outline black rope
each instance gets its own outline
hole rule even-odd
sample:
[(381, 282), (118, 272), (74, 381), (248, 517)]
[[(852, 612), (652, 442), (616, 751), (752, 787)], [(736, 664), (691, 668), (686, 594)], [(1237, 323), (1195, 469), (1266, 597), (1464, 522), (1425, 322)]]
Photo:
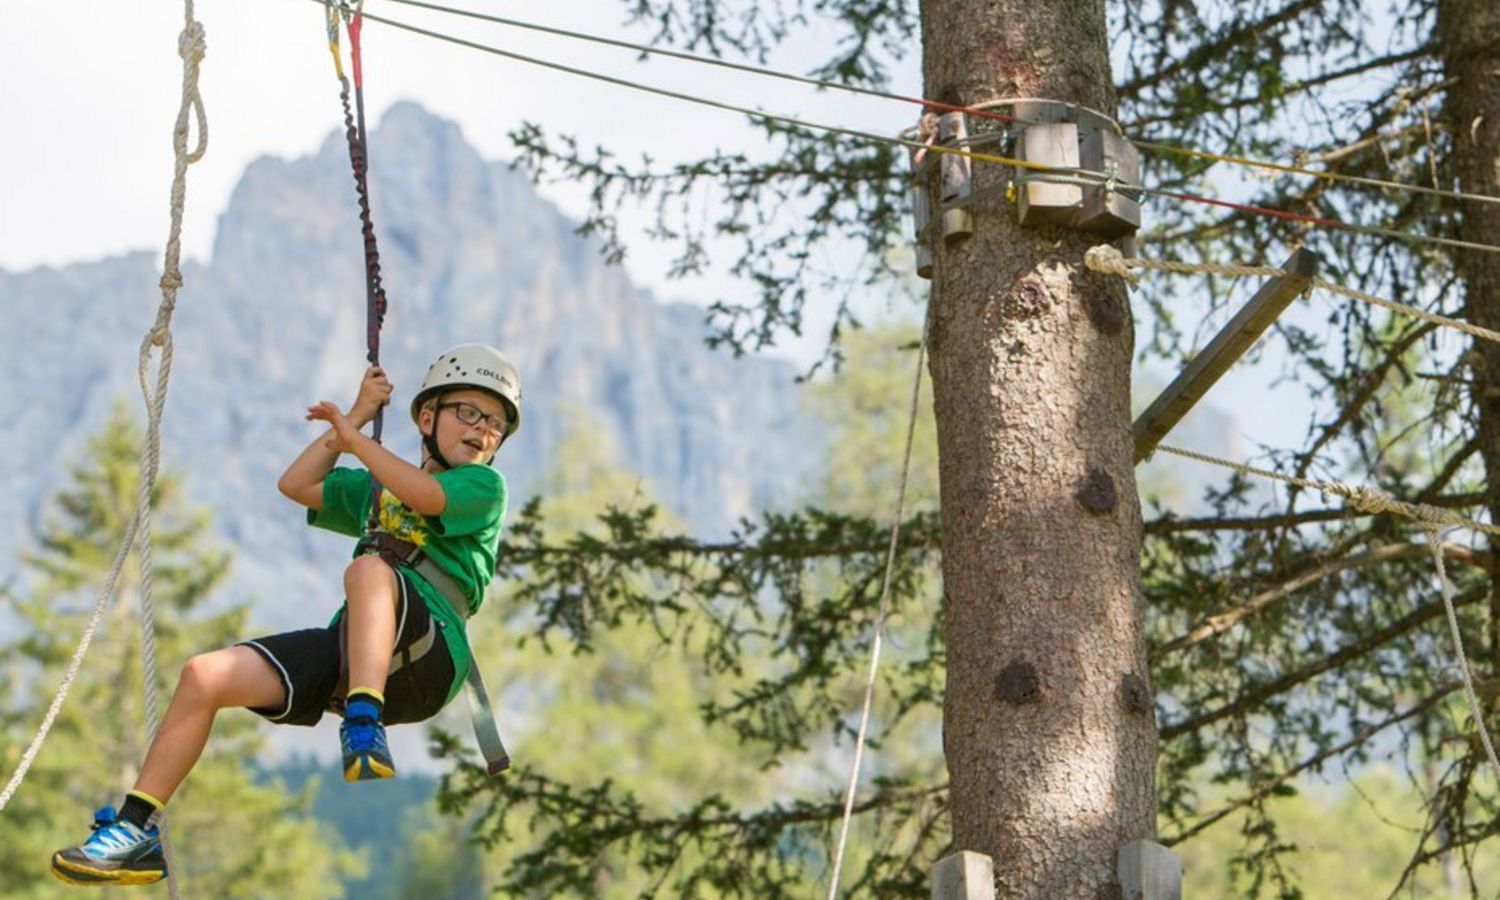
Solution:
[[(366, 131), (362, 88), (355, 90), (355, 108), (351, 109), (349, 79), (340, 73), (340, 97), (343, 109), (346, 136), (358, 203), (364, 252), (367, 295), (367, 359), (370, 365), (379, 365), (380, 335), (387, 307), (387, 301), (382, 282), (378, 248), (369, 199)], [(378, 526), (382, 486), (372, 473), (370, 518), (367, 530), (374, 531)], [(377, 408), (372, 425), (372, 437), (378, 443), (382, 440), (384, 406)]]
[[(380, 333), (387, 307), (387, 301), (382, 281), (377, 241), (371, 213), (367, 177), (367, 144), (365, 136), (364, 107), (361, 90), (356, 93), (357, 123), (350, 102), (350, 86), (347, 78), (341, 76), (341, 101), (343, 106), (346, 135), (357, 194), (364, 249), (367, 293), (367, 359), (371, 365), (379, 365)], [(383, 411), (378, 409), (374, 423), (374, 438), (380, 441)]]

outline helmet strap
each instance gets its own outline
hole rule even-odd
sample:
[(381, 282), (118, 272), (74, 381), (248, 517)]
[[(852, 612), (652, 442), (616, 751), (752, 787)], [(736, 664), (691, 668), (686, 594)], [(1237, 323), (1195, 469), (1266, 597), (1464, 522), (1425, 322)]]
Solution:
[(432, 409), (433, 414), (431, 428), (431, 433), (422, 432), (422, 438), (423, 446), (431, 459), (435, 460), (444, 470), (451, 470), (453, 467), (443, 454), (436, 440), (436, 434), (439, 424), (438, 420), (441, 414), (441, 409), (436, 405)]
[(427, 450), (429, 457), (437, 462), (445, 470), (450, 470), (454, 467), (448, 461), (442, 453), (435, 439), (435, 435), (423, 434), (423, 446)]

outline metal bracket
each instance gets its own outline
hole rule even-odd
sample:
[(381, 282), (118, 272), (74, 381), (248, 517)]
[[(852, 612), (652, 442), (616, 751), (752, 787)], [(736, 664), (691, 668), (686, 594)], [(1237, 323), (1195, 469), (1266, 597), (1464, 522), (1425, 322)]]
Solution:
[(1140, 186), (1139, 151), (1122, 135), (1118, 123), (1103, 114), (1075, 104), (1043, 100), (1023, 100), (1009, 106), (1025, 124), (1016, 141), (1015, 155), (1020, 159), (1079, 174), (1093, 181), (1077, 185), (1050, 172), (1028, 175), (1018, 172), (1018, 184), (1023, 179), (1036, 185), (1021, 191), (1018, 200), (1019, 220), (1023, 226), (1060, 225), (1115, 238), (1135, 233), (1141, 222), (1139, 192), (1133, 196), (1125, 189)]
[[(965, 156), (953, 153), (942, 153), (940, 163), (941, 183), (940, 206), (943, 238), (947, 243), (952, 244), (972, 236), (974, 225), (973, 213), (968, 209), (950, 204), (968, 197), (972, 192), (972, 160)], [(966, 142), (968, 137), (967, 118), (964, 113), (956, 112), (939, 116), (938, 139), (944, 146), (953, 146)]]
[[(930, 279), (933, 262), (931, 235), (935, 227), (950, 246), (971, 237), (975, 227), (974, 207), (999, 195), (1015, 200), (1022, 226), (1054, 225), (1092, 232), (1111, 239), (1130, 239), (1141, 225), (1140, 154), (1111, 117), (1077, 104), (1034, 98), (1013, 98), (974, 105), (973, 112), (999, 108), (1013, 110), (1015, 120), (998, 129), (986, 118), (986, 130), (971, 134), (968, 112), (950, 112), (937, 117), (936, 143), (943, 149), (927, 152), (911, 147), (913, 227), (918, 275)], [(979, 191), (974, 188), (973, 159), (944, 149), (966, 149), (993, 145), (1016, 158), (1045, 165), (1045, 170), (1004, 166), (1005, 178)], [(929, 192), (934, 168), (938, 178), (936, 207)], [(923, 133), (920, 128), (902, 132), (905, 139)]]

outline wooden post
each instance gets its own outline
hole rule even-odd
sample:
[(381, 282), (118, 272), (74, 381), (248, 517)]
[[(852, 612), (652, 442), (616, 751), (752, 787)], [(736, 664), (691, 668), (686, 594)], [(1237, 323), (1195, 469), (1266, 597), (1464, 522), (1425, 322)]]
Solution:
[(1120, 848), (1117, 859), (1117, 870), (1124, 900), (1181, 900), (1182, 894), (1181, 860), (1176, 853), (1161, 845), (1147, 841), (1133, 841)]
[(1198, 354), (1135, 422), (1133, 428), (1135, 443), (1134, 461), (1138, 464), (1151, 454), (1157, 445), (1233, 364), (1247, 351), (1296, 296), (1306, 290), (1317, 270), (1318, 258), (1315, 253), (1299, 248), (1282, 267), (1287, 274), (1268, 280), (1203, 351)]
[(932, 869), (931, 900), (995, 900), (994, 865), (991, 857), (972, 851), (960, 851), (939, 861)]

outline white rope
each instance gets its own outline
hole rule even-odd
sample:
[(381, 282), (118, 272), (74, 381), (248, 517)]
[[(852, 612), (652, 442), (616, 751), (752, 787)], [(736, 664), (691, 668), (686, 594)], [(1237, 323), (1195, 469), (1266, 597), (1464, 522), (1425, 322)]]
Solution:
[(889, 611), (890, 590), (907, 490), (927, 338), (925, 324), (919, 344), (908, 419), (901, 473), (871, 650), (871, 655), (855, 749), (845, 800), (827, 900), (835, 900), (838, 894), (843, 860), (846, 847), (871, 712), (884, 631)]
[[(138, 378), (148, 413), (147, 437), (140, 460), (137, 511), (130, 523), (87, 626), (42, 725), (0, 797), (2, 811), (28, 771), (57, 716), (96, 631), (107, 601), (113, 597), (125, 559), (138, 539), (142, 574), (140, 595), (144, 691), (148, 745), (158, 727), (154, 612), (152, 604), (153, 574), (151, 528), (151, 503), (160, 463), (160, 426), (171, 370), (173, 348), (170, 324), (182, 278), (180, 267), (181, 231), (186, 192), (186, 169), (203, 157), (208, 140), (207, 121), (198, 86), (200, 65), (206, 51), (205, 31), (194, 17), (193, 0), (184, 0), (184, 29), (178, 39), (178, 53), (184, 64), (180, 108), (173, 128), (174, 172), (170, 195), (170, 223), (160, 284), (162, 295), (155, 323), (139, 345)], [(169, 896), (177, 900), (178, 888), (165, 816), (162, 812), (157, 818), (167, 864)], [(152, 347), (162, 348), (153, 386), (150, 375)], [(189, 126), (196, 122), (197, 140), (195, 150), (188, 151)]]
[(1438, 573), (1442, 599), (1460, 673), (1480, 738), (1494, 772), (1500, 779), (1500, 761), (1483, 717), (1482, 708), (1476, 693), (1454, 606), (1456, 588), (1448, 578), (1438, 527), (1423, 525)]
[[(184, 29), (178, 39), (178, 53), (184, 63), (180, 105), (173, 131), (174, 171), (170, 194), (170, 222), (161, 281), (162, 299), (154, 326), (141, 342), (137, 375), (148, 412), (148, 428), (140, 481), (139, 503), (141, 523), (138, 536), (142, 573), (140, 597), (147, 745), (155, 738), (159, 723), (156, 683), (155, 627), (152, 600), (153, 583), (151, 505), (160, 460), (160, 422), (165, 404), (173, 356), (173, 345), (170, 324), (182, 278), (180, 268), (181, 232), (186, 193), (186, 168), (203, 157), (208, 141), (207, 122), (198, 83), (201, 62), (206, 53), (206, 36), (202, 25), (194, 19), (193, 0), (184, 0)], [(156, 815), (168, 873), (167, 878), (170, 900), (179, 900), (173, 847), (169, 837), (166, 811), (162, 810)], [(162, 348), (153, 390), (150, 377), (152, 346)], [(191, 152), (187, 148), (191, 122), (196, 122), (197, 144)]]
[[(1125, 256), (1114, 246), (1105, 244), (1090, 248), (1085, 254), (1084, 264), (1094, 271), (1118, 275), (1133, 284), (1138, 283), (1138, 278), (1131, 269), (1145, 269), (1188, 274), (1194, 273), (1236, 276), (1277, 277), (1289, 274), (1279, 267), (1151, 260)], [(1315, 277), (1311, 281), (1311, 287), (1324, 290), (1427, 322), (1442, 327), (1450, 328), (1480, 339), (1500, 343), (1500, 332), (1381, 297)]]
[(1437, 568), (1440, 590), (1459, 670), (1480, 740), (1496, 776), (1500, 779), (1500, 762), (1486, 724), (1465, 651), (1454, 605), (1456, 589), (1447, 576), (1440, 532), (1445, 527), (1467, 528), (1493, 535), (1500, 535), (1500, 527), (1468, 519), (1449, 510), (1425, 504), (1414, 504), (1396, 499), (1376, 488), (1366, 485), (1351, 485), (1339, 482), (1310, 480), (1271, 471), (1193, 451), (1159, 444), (1156, 449), (1170, 454), (1317, 491), (1344, 499), (1352, 508), (1367, 514), (1396, 514), (1415, 520), (1427, 535), (1429, 548)]

